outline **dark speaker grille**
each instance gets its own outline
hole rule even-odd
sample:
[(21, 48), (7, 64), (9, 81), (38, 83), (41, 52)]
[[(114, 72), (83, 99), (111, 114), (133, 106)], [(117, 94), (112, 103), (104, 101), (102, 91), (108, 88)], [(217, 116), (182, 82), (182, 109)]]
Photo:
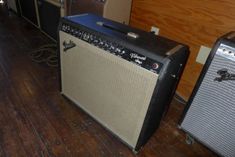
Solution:
[(235, 74), (235, 61), (226, 57), (219, 55), (219, 50), (218, 50), (212, 61), (212, 62), (197, 92), (181, 126), (184, 130), (190, 133), (200, 141), (216, 152), (223, 156), (231, 157), (235, 157), (235, 80), (223, 81), (222, 82), (214, 81), (215, 78), (218, 77), (217, 71), (223, 68), (227, 69), (229, 73)]

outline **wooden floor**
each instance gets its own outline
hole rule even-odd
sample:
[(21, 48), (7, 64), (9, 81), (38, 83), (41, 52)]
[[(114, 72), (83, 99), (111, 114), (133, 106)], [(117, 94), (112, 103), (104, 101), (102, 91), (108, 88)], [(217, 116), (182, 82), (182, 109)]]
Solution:
[[(45, 65), (32, 62), (27, 53), (44, 44), (50, 43), (50, 40), (47, 38), (35, 28), (28, 24), (24, 20), (12, 15), (9, 16), (4, 8), (0, 5), (0, 157), (134, 157), (133, 152), (77, 107), (69, 102), (61, 96), (59, 92), (58, 69), (49, 67)], [(139, 153), (137, 157), (196, 157), (200, 156), (211, 157), (215, 155), (204, 147), (199, 144), (189, 145), (185, 144), (185, 134), (181, 131), (177, 129), (177, 122), (183, 110), (183, 105), (173, 101), (169, 111), (162, 123), (160, 128)]]

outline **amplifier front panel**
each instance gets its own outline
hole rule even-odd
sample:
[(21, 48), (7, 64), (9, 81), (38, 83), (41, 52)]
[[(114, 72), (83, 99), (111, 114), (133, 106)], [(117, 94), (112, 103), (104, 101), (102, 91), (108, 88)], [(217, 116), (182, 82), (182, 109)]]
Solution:
[[(217, 73), (219, 69), (220, 70), (225, 68), (230, 74), (235, 74), (235, 57), (227, 57), (231, 56), (229, 51), (235, 51), (234, 48), (228, 47), (222, 44), (215, 55), (203, 80), (201, 84), (183, 121), (181, 125), (182, 129), (191, 134), (195, 137), (200, 141), (218, 153), (224, 156), (229, 157), (235, 157), (235, 98), (235, 80), (227, 80), (220, 82), (214, 80), (220, 77)], [(229, 49), (229, 50), (225, 55), (224, 48)]]
[[(74, 102), (108, 129), (110, 130), (119, 137), (126, 143), (132, 147), (135, 147), (144, 121), (152, 95), (156, 85), (158, 77), (158, 74), (149, 71), (141, 67), (116, 56), (81, 40), (60, 31), (61, 67), (62, 93)], [(63, 53), (63, 42), (65, 41), (69, 42), (71, 39), (77, 46)]]

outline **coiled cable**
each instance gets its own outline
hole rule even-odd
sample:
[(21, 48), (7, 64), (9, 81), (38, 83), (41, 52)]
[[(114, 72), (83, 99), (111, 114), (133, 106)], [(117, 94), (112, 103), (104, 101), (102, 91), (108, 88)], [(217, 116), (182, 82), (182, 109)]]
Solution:
[(58, 62), (57, 45), (55, 44), (46, 44), (48, 45), (43, 45), (36, 49), (30, 52), (29, 55), (32, 61), (36, 62), (37, 63), (46, 63), (48, 66), (53, 67), (58, 67)]

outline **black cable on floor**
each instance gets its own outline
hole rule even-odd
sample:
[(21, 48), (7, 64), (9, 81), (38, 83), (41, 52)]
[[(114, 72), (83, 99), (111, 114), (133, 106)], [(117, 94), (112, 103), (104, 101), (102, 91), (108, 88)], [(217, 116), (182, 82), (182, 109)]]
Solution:
[(48, 45), (44, 45), (30, 52), (29, 55), (32, 61), (36, 62), (37, 63), (46, 63), (48, 66), (53, 67), (58, 67), (58, 62), (57, 45), (55, 44), (46, 44)]

